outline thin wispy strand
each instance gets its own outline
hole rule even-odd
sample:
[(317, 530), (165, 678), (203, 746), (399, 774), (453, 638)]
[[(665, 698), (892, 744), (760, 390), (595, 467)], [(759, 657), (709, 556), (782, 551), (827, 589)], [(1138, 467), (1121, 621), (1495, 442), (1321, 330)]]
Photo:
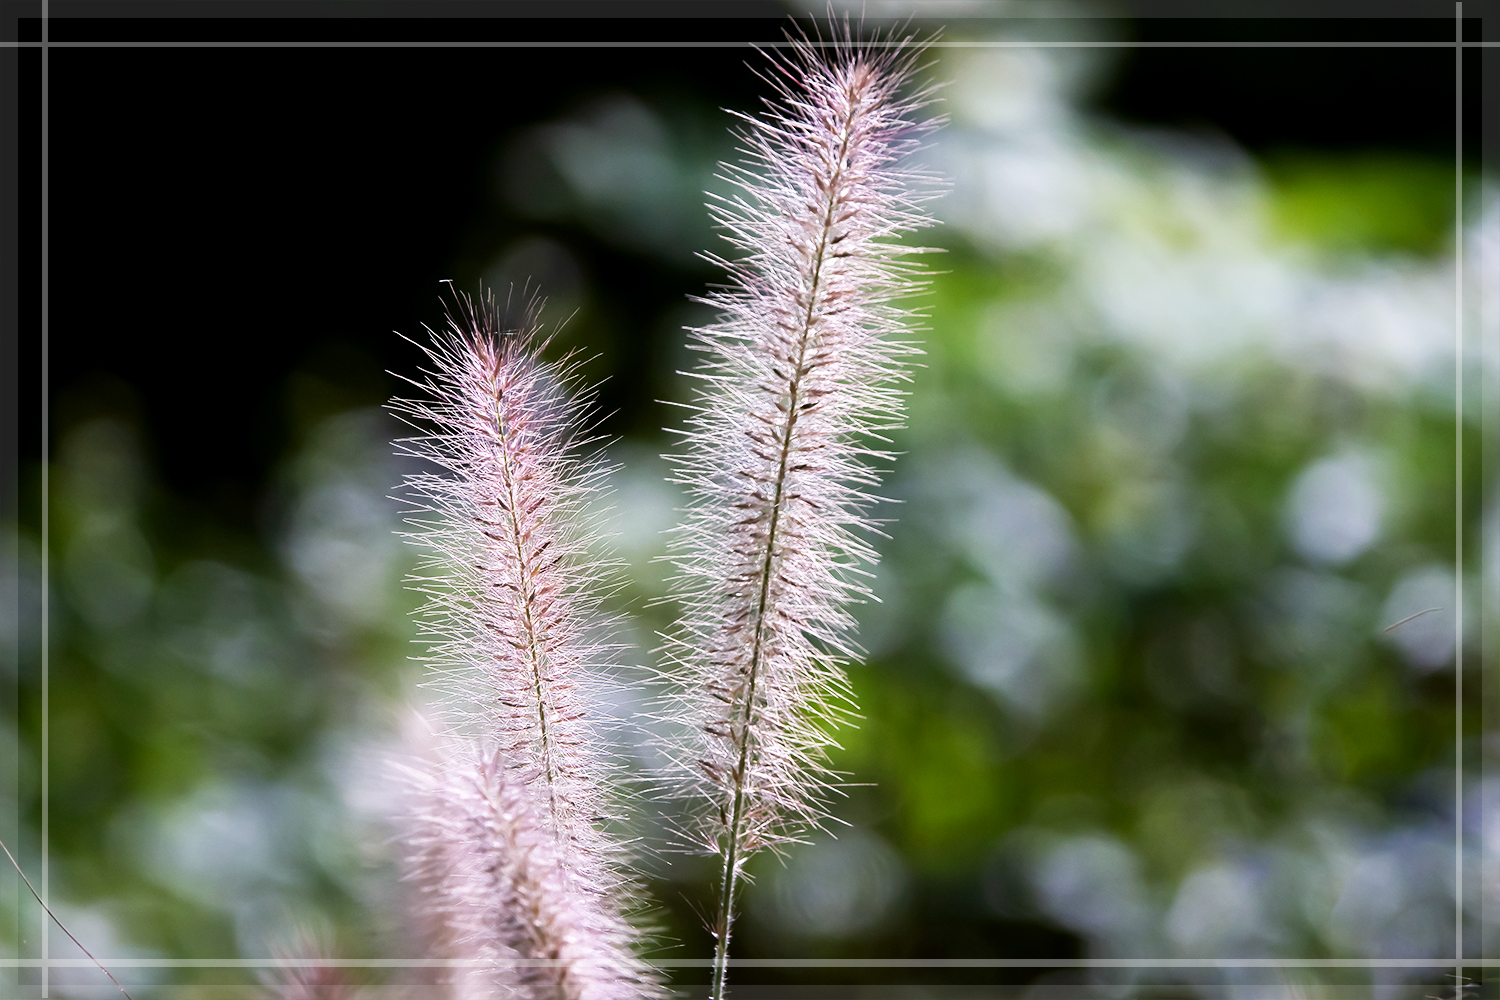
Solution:
[(923, 206), (937, 189), (931, 175), (901, 166), (937, 122), (919, 118), (933, 92), (908, 87), (922, 48), (909, 37), (866, 46), (854, 42), (846, 22), (841, 45), (827, 46), (797, 37), (789, 50), (769, 54), (763, 77), (777, 92), (760, 117), (741, 115), (742, 164), (722, 166), (737, 193), (709, 205), (735, 251), (733, 259), (708, 255), (727, 272), (728, 284), (701, 300), (719, 311), (717, 323), (691, 332), (693, 347), (706, 355), (692, 374), (699, 386), (677, 454), (668, 456), (690, 499), (670, 546), (677, 573), (672, 592), (684, 610), (664, 649), (671, 689), (662, 717), (681, 726), (683, 741), (671, 749), (681, 780), (674, 793), (702, 803), (686, 835), (694, 845), (723, 857), (713, 997), (722, 997), (736, 887), (748, 854), (795, 839), (822, 822), (838, 779), (827, 762), (835, 730), (855, 709), (843, 665), (858, 656), (848, 604), (870, 597), (865, 581), (877, 556), (867, 539), (880, 467), (893, 459), (885, 433), (901, 425), (912, 316), (895, 302), (925, 286), (924, 273), (893, 238), (932, 223)]
[[(590, 714), (590, 690), (607, 680), (604, 666), (614, 651), (598, 606), (611, 569), (594, 551), (597, 540), (589, 510), (607, 470), (585, 437), (589, 399), (578, 390), (575, 361), (543, 362), (534, 308), (527, 308), (518, 327), (508, 330), (492, 296), (476, 301), (456, 294), (443, 331), (431, 333), (421, 399), (393, 401), (392, 408), (424, 433), (398, 441), (402, 451), (443, 469), (406, 478), (419, 506), (410, 538), (429, 552), (412, 583), (429, 598), (419, 617), (431, 650), (426, 659), (444, 711), (434, 766), (416, 770), (417, 802), (410, 841), (412, 877), (423, 896), (434, 947), (454, 957), (494, 959), (490, 972), (459, 982), (463, 996), (479, 988), (523, 988), (522, 996), (599, 999), (653, 994), (652, 980), (631, 950), (638, 939), (624, 915), (635, 895), (620, 842), (610, 835), (612, 768), (600, 722)], [(561, 960), (541, 973), (504, 965), (516, 958)]]

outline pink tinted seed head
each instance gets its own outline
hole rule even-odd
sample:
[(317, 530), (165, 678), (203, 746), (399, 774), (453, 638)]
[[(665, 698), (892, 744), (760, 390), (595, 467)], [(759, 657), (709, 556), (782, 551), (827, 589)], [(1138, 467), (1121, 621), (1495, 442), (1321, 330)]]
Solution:
[(850, 716), (853, 704), (843, 665), (857, 656), (847, 604), (870, 596), (863, 581), (877, 555), (866, 540), (878, 465), (892, 459), (884, 433), (900, 425), (912, 316), (894, 303), (926, 283), (895, 236), (932, 223), (922, 207), (936, 189), (932, 177), (900, 165), (936, 124), (918, 118), (932, 91), (906, 92), (920, 48), (908, 38), (864, 46), (848, 40), (826, 46), (801, 38), (783, 55), (772, 55), (764, 77), (778, 94), (761, 117), (741, 116), (744, 163), (722, 168), (738, 192), (709, 205), (736, 253), (732, 259), (710, 256), (728, 272), (726, 286), (701, 300), (720, 312), (715, 325), (691, 331), (693, 348), (705, 354), (693, 375), (700, 384), (677, 454), (668, 456), (689, 499), (671, 546), (682, 613), (664, 648), (671, 691), (662, 716), (681, 725), (683, 739), (671, 748), (680, 777), (675, 793), (702, 804), (686, 836), (701, 849), (723, 856), (714, 997), (721, 996), (735, 884), (745, 857), (760, 847), (788, 842), (822, 821), (835, 780), (827, 761), (835, 727)]
[(429, 552), (413, 584), (429, 598), (420, 618), (431, 648), (427, 661), (452, 729), (492, 739), (547, 804), (547, 822), (566, 834), (580, 836), (606, 812), (603, 795), (609, 769), (601, 734), (585, 708), (586, 686), (599, 681), (613, 647), (599, 638), (605, 626), (597, 596), (610, 567), (590, 551), (594, 535), (587, 510), (607, 471), (597, 457), (580, 456), (588, 399), (575, 392), (576, 366), (570, 361), (543, 363), (532, 307), (524, 311), (521, 328), (507, 331), (494, 301), (457, 295), (444, 332), (432, 333), (427, 376), (414, 382), (426, 398), (394, 401), (392, 407), (425, 433), (398, 441), (402, 451), (443, 470), (406, 477), (407, 488), (420, 500), (409, 538)]
[[(533, 307), (525, 310), (521, 328), (509, 331), (493, 299), (456, 295), (444, 331), (432, 333), (421, 399), (394, 401), (392, 407), (422, 433), (399, 441), (403, 453), (429, 461), (441, 471), (407, 477), (407, 486), (419, 502), (409, 538), (428, 551), (413, 584), (429, 598), (420, 616), (431, 649), (427, 660), (445, 712), (435, 765), (413, 771), (420, 788), (408, 843), (412, 877), (422, 891), (431, 947), (451, 957), (481, 959), (486, 972), (473, 982), (486, 989), (512, 979), (523, 996), (580, 998), (653, 995), (652, 981), (631, 950), (637, 938), (625, 917), (636, 889), (625, 873), (622, 847), (604, 826), (614, 813), (604, 733), (588, 711), (594, 689), (606, 682), (607, 643), (598, 601), (610, 567), (593, 552), (597, 536), (588, 509), (607, 471), (598, 458), (579, 455), (588, 397), (576, 391), (576, 365), (541, 360)], [(552, 960), (549, 980), (526, 961)]]

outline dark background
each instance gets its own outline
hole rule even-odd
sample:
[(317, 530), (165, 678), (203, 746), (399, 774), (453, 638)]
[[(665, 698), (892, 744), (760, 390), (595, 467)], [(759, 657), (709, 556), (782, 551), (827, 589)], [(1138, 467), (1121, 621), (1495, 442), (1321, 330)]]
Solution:
[[(518, 130), (566, 111), (586, 95), (613, 88), (713, 109), (754, 107), (759, 84), (737, 48), (401, 48), (256, 48), (53, 49), (51, 53), (51, 391), (59, 404), (87, 406), (67, 389), (107, 371), (135, 388), (164, 480), (238, 527), (247, 526), (263, 476), (290, 439), (284, 386), (290, 371), (307, 370), (327, 383), (329, 408), (387, 400), (396, 387), (385, 371), (410, 369), (415, 350), (393, 334), (438, 321), (438, 280), (471, 276), (484, 252), (534, 224), (509, 218), (493, 196), (495, 155)], [(1454, 148), (1454, 54), (1447, 48), (1145, 48), (1128, 49), (1095, 103), (1098, 110), (1131, 121), (1220, 131), (1258, 155), (1300, 150), (1378, 149), (1450, 157)], [(53, 40), (421, 38), (777, 40), (780, 15), (760, 18), (560, 20), (194, 20), (53, 19)], [(1155, 41), (1442, 41), (1452, 37), (1451, 18), (1318, 19), (1148, 19), (1094, 23), (1103, 36)], [(707, 273), (691, 265), (672, 271), (571, 233), (587, 257), (599, 294), (631, 343), (646, 339), (645, 320), (702, 288)], [(619, 351), (604, 402), (613, 434), (662, 424), (644, 373), (650, 351)], [(1480, 62), (1477, 49), (1465, 63), (1467, 158), (1479, 147)], [(22, 50), (23, 108), (35, 105), (39, 51)], [(23, 456), (37, 458), (36, 408), (23, 406)], [(64, 409), (53, 424), (64, 427), (80, 415)]]

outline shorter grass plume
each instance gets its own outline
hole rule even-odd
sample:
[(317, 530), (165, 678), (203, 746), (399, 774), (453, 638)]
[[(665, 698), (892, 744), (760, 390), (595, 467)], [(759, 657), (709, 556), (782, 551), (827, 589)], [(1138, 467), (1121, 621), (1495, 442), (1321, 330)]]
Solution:
[(598, 603), (610, 566), (598, 558), (589, 506), (607, 472), (586, 434), (590, 400), (578, 390), (575, 360), (544, 363), (532, 305), (510, 329), (493, 299), (455, 294), (442, 332), (429, 331), (428, 372), (412, 382), (422, 397), (392, 402), (392, 408), (420, 432), (397, 443), (405, 454), (426, 460), (440, 470), (408, 477), (406, 485), (418, 501), (409, 538), (429, 552), (412, 584), (429, 598), (419, 616), (429, 645), (430, 683), (440, 694), (442, 714), (427, 763), (406, 768), (414, 804), (408, 837), (409, 867), (434, 957), (479, 960), (477, 967), (453, 978), (457, 996), (511, 995), (549, 1000), (606, 1000), (657, 995), (656, 983), (633, 953), (639, 939), (625, 916), (637, 900), (621, 844), (606, 828), (617, 813), (609, 793), (612, 771), (600, 722), (590, 715), (588, 692), (606, 680), (611, 647)]

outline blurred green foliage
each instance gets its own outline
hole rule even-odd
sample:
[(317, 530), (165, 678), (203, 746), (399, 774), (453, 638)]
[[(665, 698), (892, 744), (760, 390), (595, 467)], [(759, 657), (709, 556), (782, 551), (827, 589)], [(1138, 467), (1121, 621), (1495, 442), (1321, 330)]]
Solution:
[(1326, 253), (1375, 253), (1404, 252), (1427, 255), (1443, 252), (1452, 232), (1455, 181), (1453, 165), (1420, 158), (1389, 155), (1338, 156), (1284, 153), (1266, 158), (1265, 167), (1274, 191), (1274, 217), (1278, 232), (1286, 238), (1305, 242)]

